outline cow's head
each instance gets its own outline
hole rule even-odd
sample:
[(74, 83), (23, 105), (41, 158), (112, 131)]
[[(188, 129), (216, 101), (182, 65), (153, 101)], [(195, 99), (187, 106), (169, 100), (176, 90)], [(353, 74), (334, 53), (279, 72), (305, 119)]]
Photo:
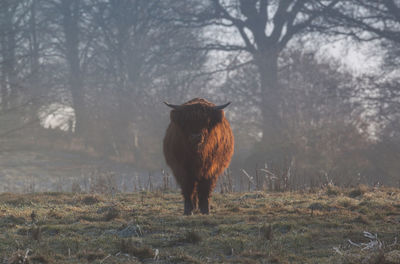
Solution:
[(201, 99), (195, 99), (181, 105), (175, 105), (164, 102), (167, 106), (173, 109), (170, 115), (172, 123), (173, 122), (186, 132), (192, 135), (197, 133), (201, 133), (202, 129), (208, 129), (212, 127), (216, 124), (222, 121), (224, 114), (223, 109), (231, 103), (229, 102), (222, 105), (215, 105), (205, 100)]

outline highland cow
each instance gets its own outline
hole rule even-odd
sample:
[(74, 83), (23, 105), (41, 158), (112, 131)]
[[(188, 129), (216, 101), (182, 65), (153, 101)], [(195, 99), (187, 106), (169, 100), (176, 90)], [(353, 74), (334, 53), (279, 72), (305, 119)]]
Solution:
[(190, 215), (194, 209), (198, 206), (202, 214), (209, 214), (209, 202), (211, 194), (216, 184), (218, 177), (224, 170), (228, 166), (234, 150), (234, 139), (229, 123), (225, 117), (223, 109), (231, 103), (218, 106), (203, 99), (199, 98), (195, 98), (181, 105), (173, 105), (165, 102), (166, 105), (172, 108), (170, 115), (171, 121), (167, 129), (163, 144), (164, 154), (167, 164), (171, 168), (177, 182), (181, 188), (184, 199), (184, 215)]

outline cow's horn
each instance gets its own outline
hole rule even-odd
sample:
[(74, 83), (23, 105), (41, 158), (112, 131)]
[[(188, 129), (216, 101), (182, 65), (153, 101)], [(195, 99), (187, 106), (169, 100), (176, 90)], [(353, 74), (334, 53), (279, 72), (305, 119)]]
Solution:
[(177, 105), (169, 104), (168, 102), (164, 101), (164, 105), (165, 104), (169, 107), (175, 109), (173, 110), (177, 110), (181, 109), (182, 106), (181, 105)]
[(213, 109), (216, 110), (221, 110), (228, 106), (231, 102), (229, 102), (227, 103), (222, 105), (214, 106)]

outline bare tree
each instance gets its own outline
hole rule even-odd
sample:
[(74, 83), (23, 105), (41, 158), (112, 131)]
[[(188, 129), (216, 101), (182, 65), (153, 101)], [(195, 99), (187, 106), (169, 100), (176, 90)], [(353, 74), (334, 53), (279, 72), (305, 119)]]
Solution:
[[(305, 52), (297, 49), (293, 47), (285, 50), (280, 57), (281, 68), (278, 75), (282, 98), (279, 115), (286, 127), (280, 131), (285, 134), (286, 142), (280, 144), (279, 149), (273, 154), (285, 158), (281, 161), (285, 166), (273, 171), (276, 181), (288, 181), (292, 188), (300, 188), (310, 184), (311, 180), (319, 184), (326, 183), (328, 178), (337, 184), (356, 183), (362, 175), (362, 182), (374, 183), (366, 177), (371, 174), (371, 164), (369, 158), (366, 154), (367, 149), (372, 143), (364, 126), (366, 122), (359, 117), (364, 108), (355, 100), (358, 83), (351, 74), (342, 72), (339, 62), (332, 59), (322, 59), (311, 51)], [(260, 114), (254, 106), (244, 106), (238, 105), (232, 111), (235, 136), (239, 138), (237, 145), (240, 150), (240, 164), (234, 164), (234, 171), (243, 168), (252, 173), (258, 167), (264, 167), (265, 162), (270, 172), (271, 167), (263, 146), (260, 146), (259, 128), (253, 125), (257, 122), (254, 116)], [(254, 102), (255, 98), (251, 99), (259, 89), (260, 84), (256, 81), (255, 65), (247, 65), (231, 73), (224, 84), (224, 91), (230, 97), (242, 102), (249, 100)], [(287, 178), (290, 171), (290, 179)]]
[(13, 1), (7, 0), (5, 1), (1, 1), (0, 5), (1, 25), (1, 31), (2, 33), (0, 37), (2, 63), (1, 64), (1, 96), (3, 108), (7, 108), (15, 102), (18, 93), (17, 78), (17, 60), (16, 55), (17, 43), (17, 34), (18, 22), (14, 22), (17, 20), (18, 11), (21, 1)]
[(400, 93), (398, 87), (399, 82), (398, 73), (398, 68), (399, 62), (398, 58), (400, 42), (400, 2), (395, 0), (371, 1), (365, 1), (358, 0), (354, 1), (345, 1), (338, 6), (338, 10), (332, 13), (329, 19), (332, 23), (336, 23), (341, 26), (335, 33), (348, 36), (358, 41), (377, 41), (374, 43), (380, 44), (385, 58), (383, 66), (378, 76), (364, 76), (365, 87), (360, 87), (360, 94), (363, 94), (365, 101), (369, 101), (375, 108), (378, 121), (382, 121), (382, 119), (391, 119), (399, 113)]
[(369, 41), (382, 38), (399, 43), (400, 41), (400, 32), (399, 28), (400, 24), (400, 3), (395, 0), (369, 1), (356, 0), (352, 1), (340, 1), (338, 8), (332, 11), (327, 19), (333, 24), (340, 25), (336, 29), (333, 33), (337, 34), (350, 36), (359, 41)]
[(67, 62), (69, 66), (69, 81), (75, 114), (76, 120), (75, 127), (75, 131), (78, 135), (82, 135), (84, 132), (84, 126), (87, 119), (85, 117), (85, 105), (84, 82), (80, 58), (80, 51), (79, 47), (80, 43), (80, 33), (79, 26), (81, 15), (81, 6), (82, 2), (79, 0), (62, 0), (59, 4), (60, 12), (62, 16), (62, 26), (65, 37), (65, 53)]
[[(262, 119), (262, 142), (273, 154), (285, 140), (281, 131), (284, 126), (279, 115), (280, 105), (282, 101), (278, 79), (278, 59), (281, 53), (292, 39), (308, 30), (314, 25), (320, 23), (323, 17), (334, 9), (339, 0), (317, 1), (292, 1), (242, 0), (223, 1), (219, 0), (211, 0), (199, 6), (196, 13), (184, 16), (184, 22), (191, 23), (198, 26), (211, 27), (217, 32), (219, 28), (235, 30), (236, 37), (230, 37), (219, 41), (209, 42), (204, 48), (208, 50), (215, 50), (227, 52), (244, 52), (250, 54), (252, 62), (256, 67), (260, 84), (260, 91), (258, 103)], [(281, 158), (276, 155), (270, 155), (271, 163), (278, 163)]]
[[(31, 111), (31, 107), (34, 103), (33, 93), (38, 87), (38, 76), (39, 52), (38, 41), (36, 37), (37, 22), (36, 21), (36, 0), (20, 0), (16, 1), (0, 1), (0, 8), (0, 87), (1, 109), (0, 115), (10, 122), (2, 122), (3, 132), (7, 135), (14, 134), (10, 131), (22, 131), (18, 129), (28, 126), (22, 122), (31, 125), (38, 123), (37, 116)], [(28, 121), (33, 116), (35, 120)]]
[(193, 80), (196, 72), (204, 65), (206, 54), (201, 50), (196, 51), (184, 49), (185, 45), (189, 43), (193, 46), (199, 46), (199, 39), (197, 29), (179, 27), (167, 19), (172, 16), (171, 11), (167, 8), (170, 1), (159, 1), (131, 0), (111, 1), (89, 0), (85, 11), (85, 24), (81, 25), (83, 38), (88, 39), (90, 35), (93, 39), (87, 52), (88, 59), (82, 62), (85, 74), (85, 90), (87, 113), (90, 118), (89, 130), (91, 135), (89, 144), (96, 146), (99, 152), (105, 153), (121, 157), (134, 156), (134, 160), (147, 159), (145, 152), (151, 151), (153, 155), (158, 155), (160, 132), (164, 123), (160, 122), (164, 116), (160, 116), (163, 106), (160, 102), (171, 99), (181, 101), (196, 87)]

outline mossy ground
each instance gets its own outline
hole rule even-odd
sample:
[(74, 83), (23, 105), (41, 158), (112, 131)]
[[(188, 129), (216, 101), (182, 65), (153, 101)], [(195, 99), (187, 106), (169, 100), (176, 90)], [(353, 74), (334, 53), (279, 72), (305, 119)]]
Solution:
[(387, 188), (365, 189), (357, 195), (354, 190), (339, 189), (333, 193), (326, 189), (315, 192), (266, 193), (262, 192), (223, 194), (213, 194), (211, 215), (182, 216), (183, 205), (181, 195), (175, 192), (146, 192), (108, 196), (85, 194), (50, 193), (32, 194), (0, 194), (0, 263), (18, 263), (18, 259), (25, 259), (25, 263), (208, 263), (352, 263), (350, 259), (335, 252), (334, 247), (338, 248), (343, 252), (356, 252), (360, 250), (349, 245), (348, 240), (358, 243), (368, 241), (363, 235), (363, 231), (377, 233), (379, 238), (385, 245), (394, 244), (389, 250), (400, 249), (399, 244), (393, 243), (400, 234), (400, 190)]

